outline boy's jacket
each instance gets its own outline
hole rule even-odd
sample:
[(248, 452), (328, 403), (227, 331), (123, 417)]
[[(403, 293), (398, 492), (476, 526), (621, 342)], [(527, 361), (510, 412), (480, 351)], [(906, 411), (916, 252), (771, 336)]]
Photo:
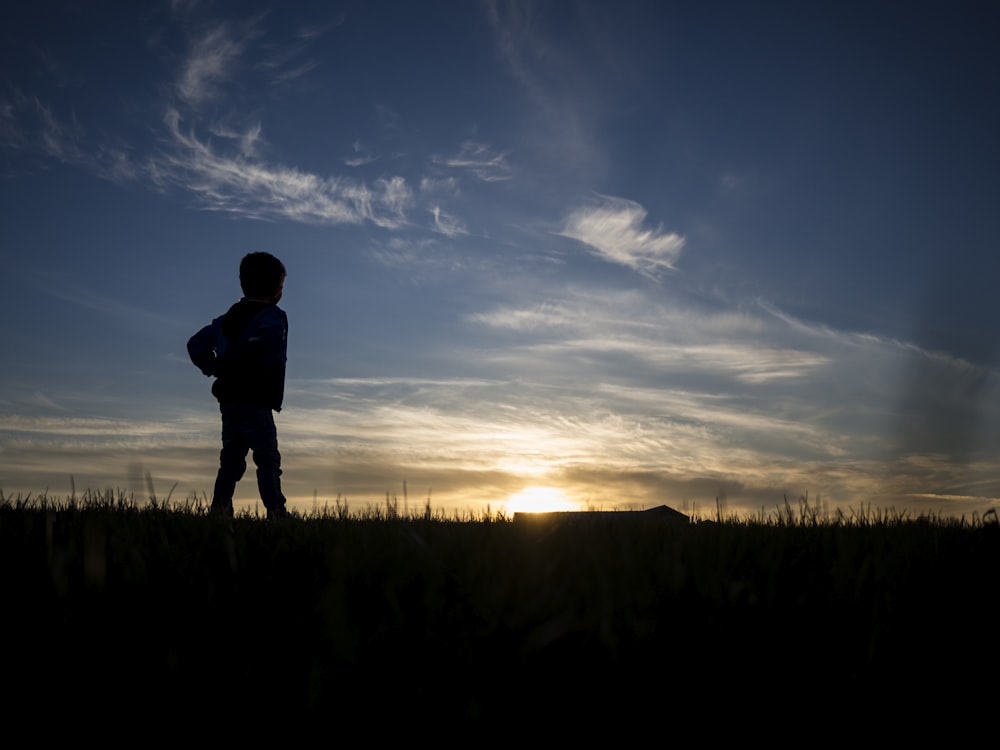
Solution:
[(287, 318), (285, 312), (276, 305), (244, 298), (231, 306), (229, 310), (195, 333), (188, 341), (187, 348), (191, 360), (206, 376), (215, 377), (212, 392), (220, 403), (245, 403), (269, 407), (280, 412), (283, 399), (287, 352)]

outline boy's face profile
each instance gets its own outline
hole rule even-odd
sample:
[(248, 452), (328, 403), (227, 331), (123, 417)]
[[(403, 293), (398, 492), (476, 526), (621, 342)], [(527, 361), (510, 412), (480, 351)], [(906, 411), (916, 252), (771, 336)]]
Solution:
[(282, 296), (285, 277), (286, 276), (282, 276), (276, 288), (271, 296), (269, 300), (271, 304), (277, 304), (280, 300)]

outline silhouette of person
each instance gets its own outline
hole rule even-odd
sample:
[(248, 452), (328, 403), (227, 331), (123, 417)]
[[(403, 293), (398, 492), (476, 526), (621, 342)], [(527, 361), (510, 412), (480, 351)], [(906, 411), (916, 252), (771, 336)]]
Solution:
[(194, 334), (186, 345), (192, 362), (207, 376), (215, 378), (211, 390), (219, 403), (222, 425), (222, 445), (210, 512), (232, 518), (235, 487), (246, 471), (246, 456), (252, 451), (259, 493), (270, 520), (287, 516), (286, 501), (281, 489), (281, 462), (273, 413), (282, 410), (287, 354), (287, 315), (277, 304), (281, 299), (286, 273), (285, 265), (268, 252), (253, 252), (244, 256), (239, 267), (239, 279), (244, 296), (220, 316)]

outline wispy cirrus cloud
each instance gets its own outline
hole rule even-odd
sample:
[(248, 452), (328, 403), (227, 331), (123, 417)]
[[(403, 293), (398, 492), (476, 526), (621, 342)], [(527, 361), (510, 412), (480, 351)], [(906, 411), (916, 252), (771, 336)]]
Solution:
[(80, 144), (85, 135), (81, 126), (73, 119), (66, 121), (60, 120), (53, 112), (51, 107), (34, 96), (30, 96), (13, 88), (0, 102), (0, 145), (11, 152), (33, 153), (62, 162), (79, 165), (88, 159)]
[(467, 233), (467, 231), (462, 223), (456, 217), (445, 211), (440, 206), (434, 205), (430, 210), (433, 217), (433, 230), (448, 237), (456, 237)]
[(577, 240), (587, 245), (593, 254), (610, 262), (622, 265), (655, 279), (659, 271), (673, 270), (685, 244), (685, 238), (676, 233), (664, 232), (662, 226), (652, 229), (644, 227), (647, 210), (636, 202), (616, 197), (600, 196), (594, 204), (575, 209), (566, 216), (561, 229), (557, 234)]
[[(237, 24), (229, 23), (209, 25), (193, 37), (187, 55), (180, 67), (176, 86), (177, 100), (166, 105), (163, 121), (169, 134), (163, 149), (146, 160), (146, 175), (160, 188), (169, 187), (193, 192), (205, 208), (235, 213), (254, 218), (279, 217), (306, 223), (331, 224), (358, 224), (366, 222), (385, 228), (398, 228), (406, 223), (405, 212), (413, 205), (413, 191), (401, 176), (386, 176), (370, 185), (344, 176), (321, 176), (259, 158), (259, 146), (263, 141), (263, 126), (259, 121), (244, 125), (223, 124), (238, 118), (216, 116), (203, 125), (200, 111), (206, 103), (225, 107), (225, 98), (219, 96), (226, 82), (236, 76), (248, 47), (266, 33), (261, 25), (264, 13)], [(282, 85), (301, 77), (314, 67), (313, 61), (298, 59), (304, 50), (327, 31), (338, 26), (341, 21), (321, 27), (303, 27), (294, 42), (284, 45), (267, 45), (267, 54), (254, 68), (265, 71), (271, 84)], [(206, 129), (217, 139), (211, 140), (199, 135), (199, 129)]]
[(435, 156), (431, 158), (434, 163), (451, 168), (468, 171), (483, 182), (491, 182), (507, 180), (511, 178), (511, 167), (504, 152), (496, 152), (486, 144), (470, 141), (464, 141), (461, 145), (458, 153), (452, 156)]
[[(724, 381), (737, 392), (746, 387), (774, 382), (799, 383), (822, 375), (823, 369), (830, 365), (831, 354), (806, 345), (778, 345), (774, 331), (762, 329), (757, 335), (750, 334), (748, 325), (734, 318), (699, 317), (673, 310), (650, 308), (631, 319), (620, 318), (613, 310), (595, 311), (593, 301), (588, 305), (559, 300), (527, 308), (506, 307), (470, 316), (470, 322), (498, 331), (511, 330), (521, 333), (520, 342), (499, 354), (513, 370), (561, 372), (565, 377), (583, 361), (597, 376), (621, 382), (626, 371), (636, 384), (652, 380), (680, 385), (699, 381), (718, 387)], [(706, 330), (715, 331), (709, 339)]]
[(252, 27), (246, 28), (238, 37), (231, 26), (227, 24), (218, 24), (201, 32), (191, 42), (189, 53), (181, 66), (176, 83), (176, 89), (179, 99), (189, 106), (195, 107), (217, 96), (220, 84), (229, 79), (232, 67), (243, 53), (249, 40), (253, 36)]
[(349, 167), (360, 167), (375, 161), (376, 157), (367, 151), (363, 146), (360, 141), (355, 141), (352, 145), (352, 151), (354, 155), (344, 159), (344, 164)]
[[(739, 313), (699, 311), (688, 306), (667, 305), (634, 293), (611, 293), (590, 289), (525, 304), (510, 303), (469, 315), (468, 323), (504, 338), (509, 330), (517, 333), (517, 340), (482, 356), (492, 373), (538, 379), (572, 391), (579, 371), (591, 373), (585, 398), (592, 409), (602, 402), (610, 413), (628, 414), (668, 425), (695, 420), (713, 434), (714, 445), (753, 445), (763, 453), (767, 444), (782, 446), (772, 453), (808, 459), (823, 454), (830, 463), (823, 470), (856, 481), (859, 464), (890, 468), (865, 469), (870, 493), (874, 494), (882, 481), (881, 471), (903, 474), (890, 466), (934, 450), (948, 453), (951, 459), (970, 466), (990, 455), (1000, 437), (993, 424), (1000, 421), (1000, 381), (997, 374), (964, 361), (881, 336), (838, 331), (808, 323), (763, 302)], [(801, 430), (795, 426), (808, 425), (813, 438), (799, 445)], [(683, 445), (685, 451), (696, 450), (693, 442)]]
[(391, 230), (406, 225), (406, 211), (414, 205), (414, 191), (401, 176), (389, 176), (368, 184), (353, 178), (338, 176), (326, 177), (260, 159), (257, 154), (264, 135), (261, 123), (255, 122), (241, 128), (218, 120), (207, 125), (213, 139), (199, 135), (195, 123), (185, 124), (179, 108), (167, 107), (163, 120), (166, 129), (160, 150), (143, 155), (126, 146), (88, 141), (81, 126), (59, 120), (47, 106), (36, 100), (6, 101), (7, 119), (3, 145), (9, 150), (41, 155), (82, 169), (120, 184), (143, 182), (158, 190), (178, 190), (192, 194), (204, 209), (229, 212), (256, 219), (283, 218), (299, 222), (321, 224), (360, 224), (366, 222)]
[(76, 417), (28, 417), (19, 415), (1, 414), (0, 419), (0, 431), (14, 434), (42, 436), (47, 439), (58, 440), (68, 443), (78, 440), (106, 439), (110, 441), (122, 441), (128, 438), (140, 438), (161, 435), (176, 435), (181, 431), (176, 424)]
[[(208, 141), (200, 139), (193, 127), (183, 130), (180, 112), (171, 108), (164, 117), (170, 137), (168, 147), (150, 159), (146, 165), (148, 176), (161, 188), (180, 188), (196, 194), (207, 209), (233, 212), (255, 218), (282, 217), (301, 222), (329, 224), (358, 224), (366, 221), (385, 228), (396, 228), (406, 223), (405, 212), (413, 204), (413, 191), (401, 176), (378, 179), (371, 187), (360, 181), (342, 177), (325, 177), (220, 151)], [(246, 139), (240, 135), (237, 142), (244, 143)]]

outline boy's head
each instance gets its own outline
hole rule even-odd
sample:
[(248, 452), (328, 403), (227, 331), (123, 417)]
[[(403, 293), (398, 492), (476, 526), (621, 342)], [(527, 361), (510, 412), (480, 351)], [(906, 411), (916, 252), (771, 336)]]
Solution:
[(277, 258), (269, 253), (260, 251), (247, 254), (241, 261), (239, 271), (240, 284), (244, 295), (249, 298), (269, 300), (275, 303), (280, 299), (284, 280), (286, 275), (286, 270), (282, 262)]

